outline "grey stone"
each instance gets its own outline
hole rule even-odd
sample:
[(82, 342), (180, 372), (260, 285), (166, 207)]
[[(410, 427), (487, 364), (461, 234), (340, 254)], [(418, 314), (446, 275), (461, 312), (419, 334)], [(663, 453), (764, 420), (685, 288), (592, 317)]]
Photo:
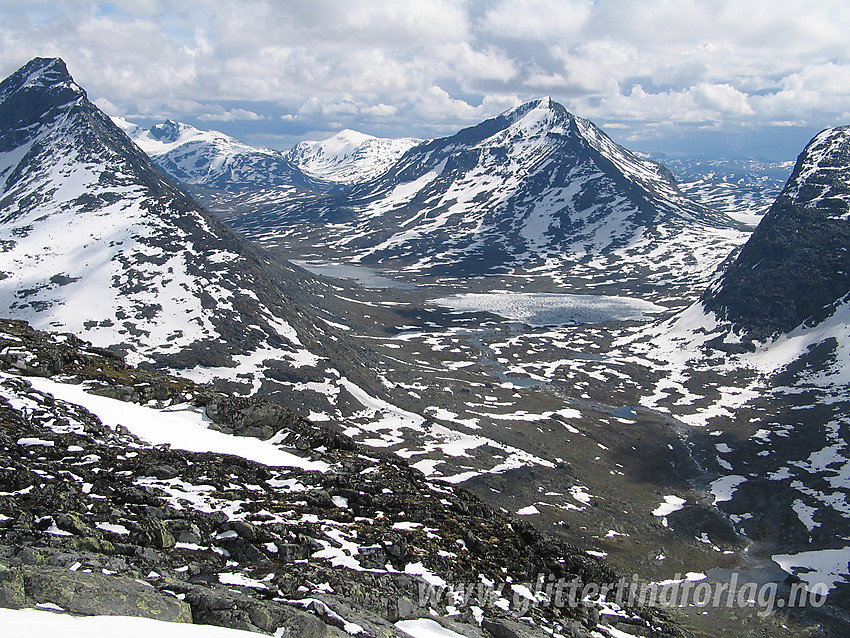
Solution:
[(191, 609), (186, 603), (166, 594), (158, 592), (155, 588), (131, 578), (105, 575), (101, 573), (83, 573), (50, 566), (22, 566), (11, 569), (19, 571), (19, 577), (23, 580), (27, 604), (54, 603), (68, 612), (83, 615), (116, 615), (151, 618), (165, 621), (192, 623)]

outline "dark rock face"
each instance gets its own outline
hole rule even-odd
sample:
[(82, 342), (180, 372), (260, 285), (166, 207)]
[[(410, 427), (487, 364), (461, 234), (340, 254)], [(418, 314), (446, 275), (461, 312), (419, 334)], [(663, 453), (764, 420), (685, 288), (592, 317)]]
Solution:
[(225, 396), (215, 398), (205, 406), (205, 414), (214, 421), (216, 429), (240, 436), (248, 436), (266, 440), (285, 429), (288, 433), (281, 442), (292, 444), (299, 449), (313, 449), (321, 447), (331, 450), (354, 450), (354, 444), (349, 438), (327, 429), (317, 429), (312, 423), (285, 407), (256, 397), (241, 397)]
[(850, 127), (845, 126), (824, 131), (814, 138), (799, 157), (794, 170), (781, 194), (719, 283), (705, 294), (703, 300), (706, 308), (731, 321), (740, 330), (758, 339), (789, 331), (802, 324), (816, 325), (829, 316), (850, 291), (850, 143)]
[[(85, 92), (74, 84), (63, 61), (59, 59), (35, 58), (0, 85), (0, 131), (15, 131), (13, 136), (0, 135), (0, 152), (12, 150), (32, 136), (33, 128), (53, 123), (60, 113), (62, 107), (69, 103), (85, 99)], [(40, 78), (33, 82), (34, 75)]]

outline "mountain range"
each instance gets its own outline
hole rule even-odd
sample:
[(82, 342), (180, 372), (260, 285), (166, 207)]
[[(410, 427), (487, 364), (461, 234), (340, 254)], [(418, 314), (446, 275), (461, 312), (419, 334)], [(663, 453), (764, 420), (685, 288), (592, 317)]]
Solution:
[(167, 174), (180, 183), (230, 191), (285, 185), (323, 187), (322, 182), (313, 180), (288, 159), (287, 155), (277, 151), (250, 146), (222, 133), (214, 131), (202, 131), (189, 125), (168, 120), (145, 129), (120, 118), (113, 118), (114, 122)]
[(331, 189), (336, 185), (346, 185), (365, 181), (381, 174), (407, 150), (422, 141), (414, 138), (387, 139), (374, 137), (350, 130), (344, 130), (322, 141), (300, 143), (288, 151), (279, 151), (251, 146), (217, 131), (202, 131), (190, 125), (167, 120), (146, 129), (116, 116), (113, 121), (171, 178), (182, 184), (232, 192), (272, 188), (280, 186), (299, 186), (321, 191)]
[[(446, 584), (460, 572), (515, 585), (543, 572), (608, 581), (616, 570), (639, 572), (662, 583), (680, 578), (720, 583), (728, 570), (780, 586), (828, 584), (828, 607), (761, 617), (756, 610), (675, 610), (676, 620), (696, 633), (842, 631), (847, 627), (850, 518), (846, 418), (850, 402), (847, 236), (850, 160), (847, 126), (823, 131), (801, 153), (785, 186), (754, 231), (729, 216), (708, 190), (681, 188), (669, 170), (614, 143), (602, 130), (547, 98), (532, 101), (443, 139), (387, 141), (349, 131), (284, 152), (257, 149), (227, 137), (169, 121), (146, 129), (102, 115), (57, 59), (35, 59), (0, 84), (0, 312), (15, 320), (3, 323), (0, 518), (0, 606), (31, 605), (49, 591), (43, 579), (90, 567), (77, 585), (114, 593), (94, 572), (118, 572), (124, 589), (138, 578), (154, 586), (158, 605), (184, 619), (249, 629), (400, 635), (406, 626), (473, 636), (590, 635), (681, 635), (665, 615), (598, 605), (516, 620), (502, 604), (459, 613), (455, 607), (402, 605), (414, 586)], [(288, 258), (376, 275), (367, 287), (299, 269)], [(117, 470), (113, 482), (100, 479), (106, 463)], [(75, 466), (77, 452), (99, 461)]]
[(706, 157), (671, 157), (662, 155), (655, 158), (673, 172), (683, 193), (709, 207), (724, 212), (739, 221), (755, 227), (779, 194), (793, 167), (794, 161), (777, 162), (754, 158), (736, 159), (725, 159)]
[(599, 294), (631, 294), (653, 301), (665, 299), (683, 307), (710, 283), (714, 270), (748, 235), (746, 227), (722, 212), (707, 207), (682, 193), (668, 170), (617, 145), (589, 121), (573, 116), (557, 103), (547, 99), (533, 101), (449, 137), (427, 141), (412, 147), (381, 175), (330, 194), (285, 188), (246, 191), (230, 196), (200, 192), (195, 195), (234, 228), (281, 259), (306, 259), (375, 268), (402, 277), (467, 279), (469, 275), (519, 277), (576, 292), (592, 289)]

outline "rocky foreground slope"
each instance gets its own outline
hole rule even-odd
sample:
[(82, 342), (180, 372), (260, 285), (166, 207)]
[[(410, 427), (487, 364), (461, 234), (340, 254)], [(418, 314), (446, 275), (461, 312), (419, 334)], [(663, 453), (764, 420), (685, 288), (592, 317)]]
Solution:
[[(117, 356), (72, 337), (35, 331), (22, 322), (1, 321), (0, 334), (0, 606), (16, 608), (41, 604), (84, 615), (138, 615), (180, 622), (203, 623), (291, 636), (364, 635), (405, 635), (392, 624), (404, 619), (427, 618), (465, 636), (543, 636), (553, 631), (568, 636), (605, 635), (622, 630), (641, 635), (679, 635), (659, 614), (590, 604), (546, 605), (544, 593), (522, 588), (542, 574), (587, 583), (612, 583), (617, 577), (598, 560), (565, 543), (543, 536), (528, 524), (499, 515), (463, 489), (429, 481), (398, 457), (359, 447), (349, 439), (261, 399), (228, 396), (188, 381), (127, 367)], [(484, 587), (485, 596), (473, 605), (454, 584), (461, 580)]]

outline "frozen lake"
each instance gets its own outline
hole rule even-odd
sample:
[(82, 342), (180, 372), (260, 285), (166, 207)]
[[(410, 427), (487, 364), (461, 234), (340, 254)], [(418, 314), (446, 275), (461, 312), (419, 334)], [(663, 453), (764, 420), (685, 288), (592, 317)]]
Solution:
[(498, 291), (489, 293), (468, 293), (433, 299), (429, 303), (450, 308), (459, 312), (490, 312), (511, 320), (534, 326), (545, 326), (596, 323), (607, 321), (648, 320), (652, 314), (663, 312), (665, 308), (643, 300), (616, 296), (543, 293), (520, 293)]
[(368, 288), (402, 288), (406, 289), (413, 288), (412, 284), (395, 280), (381, 275), (379, 271), (365, 267), (340, 263), (324, 262), (315, 262), (292, 260), (294, 264), (314, 274), (341, 279), (351, 279)]

